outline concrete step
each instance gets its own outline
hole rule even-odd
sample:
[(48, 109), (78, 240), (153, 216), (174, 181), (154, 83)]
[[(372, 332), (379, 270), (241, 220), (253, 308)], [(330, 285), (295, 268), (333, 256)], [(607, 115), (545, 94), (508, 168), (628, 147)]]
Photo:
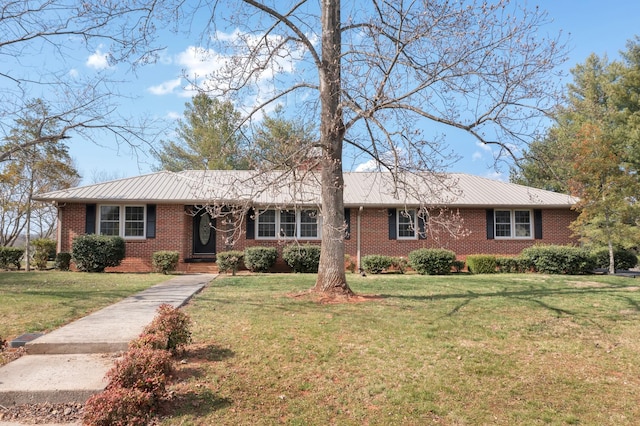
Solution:
[(0, 369), (0, 405), (5, 406), (47, 402), (52, 403), (62, 403), (73, 402), (84, 403), (90, 396), (103, 390), (108, 383), (104, 379), (105, 374), (111, 367), (114, 361), (114, 354), (74, 354), (70, 355), (25, 355)]

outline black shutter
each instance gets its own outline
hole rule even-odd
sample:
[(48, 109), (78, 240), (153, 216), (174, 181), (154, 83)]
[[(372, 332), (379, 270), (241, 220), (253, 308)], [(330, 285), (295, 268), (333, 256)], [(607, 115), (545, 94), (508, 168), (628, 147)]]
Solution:
[(397, 213), (395, 208), (391, 208), (389, 209), (388, 210), (388, 224), (389, 240), (393, 240), (397, 239), (397, 235), (396, 231), (397, 231), (396, 223), (397, 221), (396, 217)]
[(426, 221), (424, 217), (420, 216), (417, 217), (418, 227), (418, 239), (423, 240), (427, 239), (426, 230)]
[(146, 224), (146, 238), (156, 238), (156, 204), (148, 204), (146, 207), (147, 211)]
[(533, 211), (534, 215), (534, 235), (535, 239), (541, 239), (543, 238), (542, 229), (542, 210), (538, 209), (537, 209)]
[(85, 234), (96, 234), (96, 204), (88, 204), (86, 205), (85, 228)]
[(345, 207), (344, 212), (344, 218), (346, 226), (345, 231), (345, 240), (349, 240), (350, 238), (350, 212), (351, 210)]
[(247, 211), (246, 216), (246, 239), (255, 239), (255, 209), (251, 208)]
[(487, 209), (486, 212), (486, 229), (487, 239), (494, 239), (494, 213), (493, 209)]

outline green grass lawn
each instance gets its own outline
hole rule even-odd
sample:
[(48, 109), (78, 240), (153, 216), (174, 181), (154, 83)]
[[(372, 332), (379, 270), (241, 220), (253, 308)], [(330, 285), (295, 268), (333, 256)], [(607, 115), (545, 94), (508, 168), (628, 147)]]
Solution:
[(194, 341), (181, 365), (164, 425), (331, 425), (480, 425), (547, 424), (614, 425), (637, 424), (640, 413), (640, 281), (627, 278), (595, 276), (500, 275), (427, 277), (412, 275), (348, 276), (351, 287), (359, 294), (379, 294), (381, 298), (360, 303), (318, 304), (306, 298), (287, 296), (313, 286), (313, 275), (280, 274), (217, 278), (185, 308), (194, 322)]
[(47, 271), (45, 272), (0, 272), (0, 338), (9, 341), (25, 332), (46, 332), (72, 321), (169, 278), (160, 274), (128, 274), (61, 272)]

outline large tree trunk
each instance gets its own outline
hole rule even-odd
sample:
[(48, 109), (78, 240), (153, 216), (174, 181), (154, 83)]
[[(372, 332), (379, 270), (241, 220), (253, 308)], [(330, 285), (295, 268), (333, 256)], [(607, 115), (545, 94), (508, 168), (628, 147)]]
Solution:
[(322, 189), (322, 247), (315, 291), (337, 294), (353, 294), (346, 281), (344, 262), (344, 207), (343, 194), (344, 184), (342, 166), (342, 148), (345, 131), (342, 114), (340, 90), (341, 86), (340, 65), (341, 47), (340, 0), (322, 0), (322, 65), (320, 69), (320, 90), (321, 112), (320, 141), (323, 151), (321, 177)]

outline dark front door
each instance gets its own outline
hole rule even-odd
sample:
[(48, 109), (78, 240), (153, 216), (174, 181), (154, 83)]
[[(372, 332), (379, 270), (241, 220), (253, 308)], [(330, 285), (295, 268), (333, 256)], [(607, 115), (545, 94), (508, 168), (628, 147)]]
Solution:
[(194, 216), (193, 223), (193, 238), (194, 244), (193, 255), (210, 255), (215, 254), (216, 250), (215, 219), (212, 219), (208, 212), (203, 209)]

